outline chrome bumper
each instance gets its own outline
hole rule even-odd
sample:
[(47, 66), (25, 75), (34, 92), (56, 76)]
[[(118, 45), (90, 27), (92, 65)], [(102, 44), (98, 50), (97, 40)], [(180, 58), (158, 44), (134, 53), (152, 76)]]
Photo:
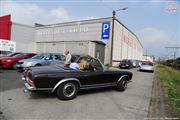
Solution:
[(24, 83), (24, 87), (23, 91), (26, 93), (29, 92), (37, 90), (36, 89), (36, 88), (31, 86), (27, 83)]
[(23, 92), (25, 93), (33, 91), (37, 90), (36, 89), (34, 86), (30, 86), (27, 82), (26, 78), (22, 75), (22, 77), (21, 75), (22, 79), (25, 83), (24, 82), (24, 87)]

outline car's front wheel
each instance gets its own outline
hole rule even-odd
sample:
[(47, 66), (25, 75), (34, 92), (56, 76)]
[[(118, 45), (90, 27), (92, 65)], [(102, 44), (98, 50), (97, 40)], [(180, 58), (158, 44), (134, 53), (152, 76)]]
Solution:
[(118, 82), (117, 86), (117, 90), (120, 91), (124, 91), (127, 87), (128, 78), (126, 77), (122, 77), (124, 78), (120, 78), (122, 79)]
[(37, 67), (38, 67), (42, 65), (40, 64), (39, 63), (34, 66)]
[(58, 87), (56, 92), (59, 99), (64, 100), (70, 100), (76, 97), (77, 96), (78, 88), (78, 84), (75, 82), (67, 82), (63, 83)]
[(14, 62), (12, 66), (13, 69), (16, 70), (17, 70), (17, 62)]

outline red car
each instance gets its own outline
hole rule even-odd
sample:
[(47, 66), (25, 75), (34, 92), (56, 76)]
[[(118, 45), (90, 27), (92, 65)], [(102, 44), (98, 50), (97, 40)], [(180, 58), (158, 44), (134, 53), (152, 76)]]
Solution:
[(12, 57), (6, 57), (0, 58), (0, 67), (5, 68), (10, 68), (17, 69), (16, 65), (19, 60), (27, 59), (32, 57), (37, 54), (33, 53), (20, 53), (18, 54), (17, 54)]

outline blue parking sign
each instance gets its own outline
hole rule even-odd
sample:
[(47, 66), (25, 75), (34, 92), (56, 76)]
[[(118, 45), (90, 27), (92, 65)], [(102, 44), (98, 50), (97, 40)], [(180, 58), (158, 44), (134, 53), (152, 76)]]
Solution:
[(103, 22), (102, 25), (101, 38), (102, 39), (109, 39), (110, 35), (110, 22)]

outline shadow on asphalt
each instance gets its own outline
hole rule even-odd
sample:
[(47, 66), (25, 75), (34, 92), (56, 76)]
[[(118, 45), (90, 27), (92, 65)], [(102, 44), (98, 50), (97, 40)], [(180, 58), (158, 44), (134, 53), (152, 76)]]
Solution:
[[(79, 91), (77, 96), (85, 96), (91, 94), (96, 94), (101, 93), (115, 91), (113, 92), (118, 92), (120, 91), (116, 91), (114, 87), (109, 87), (111, 88), (103, 88), (95, 89), (87, 90)], [(29, 99), (43, 99), (56, 98), (57, 97), (55, 91), (54, 93), (40, 92), (37, 92), (33, 93), (23, 93), (26, 94), (29, 96)]]
[(149, 73), (155, 73), (152, 71), (145, 71), (142, 70), (138, 72)]
[(114, 87), (109, 87), (107, 88), (99, 88), (95, 89), (85, 90), (79, 92), (78, 95), (83, 95), (94, 94), (107, 92), (116, 91)]
[(56, 97), (55, 93), (51, 93), (41, 92), (34, 92), (36, 93), (31, 93), (27, 94), (29, 93), (23, 93), (26, 94), (29, 96), (29, 99), (43, 99), (56, 98)]

